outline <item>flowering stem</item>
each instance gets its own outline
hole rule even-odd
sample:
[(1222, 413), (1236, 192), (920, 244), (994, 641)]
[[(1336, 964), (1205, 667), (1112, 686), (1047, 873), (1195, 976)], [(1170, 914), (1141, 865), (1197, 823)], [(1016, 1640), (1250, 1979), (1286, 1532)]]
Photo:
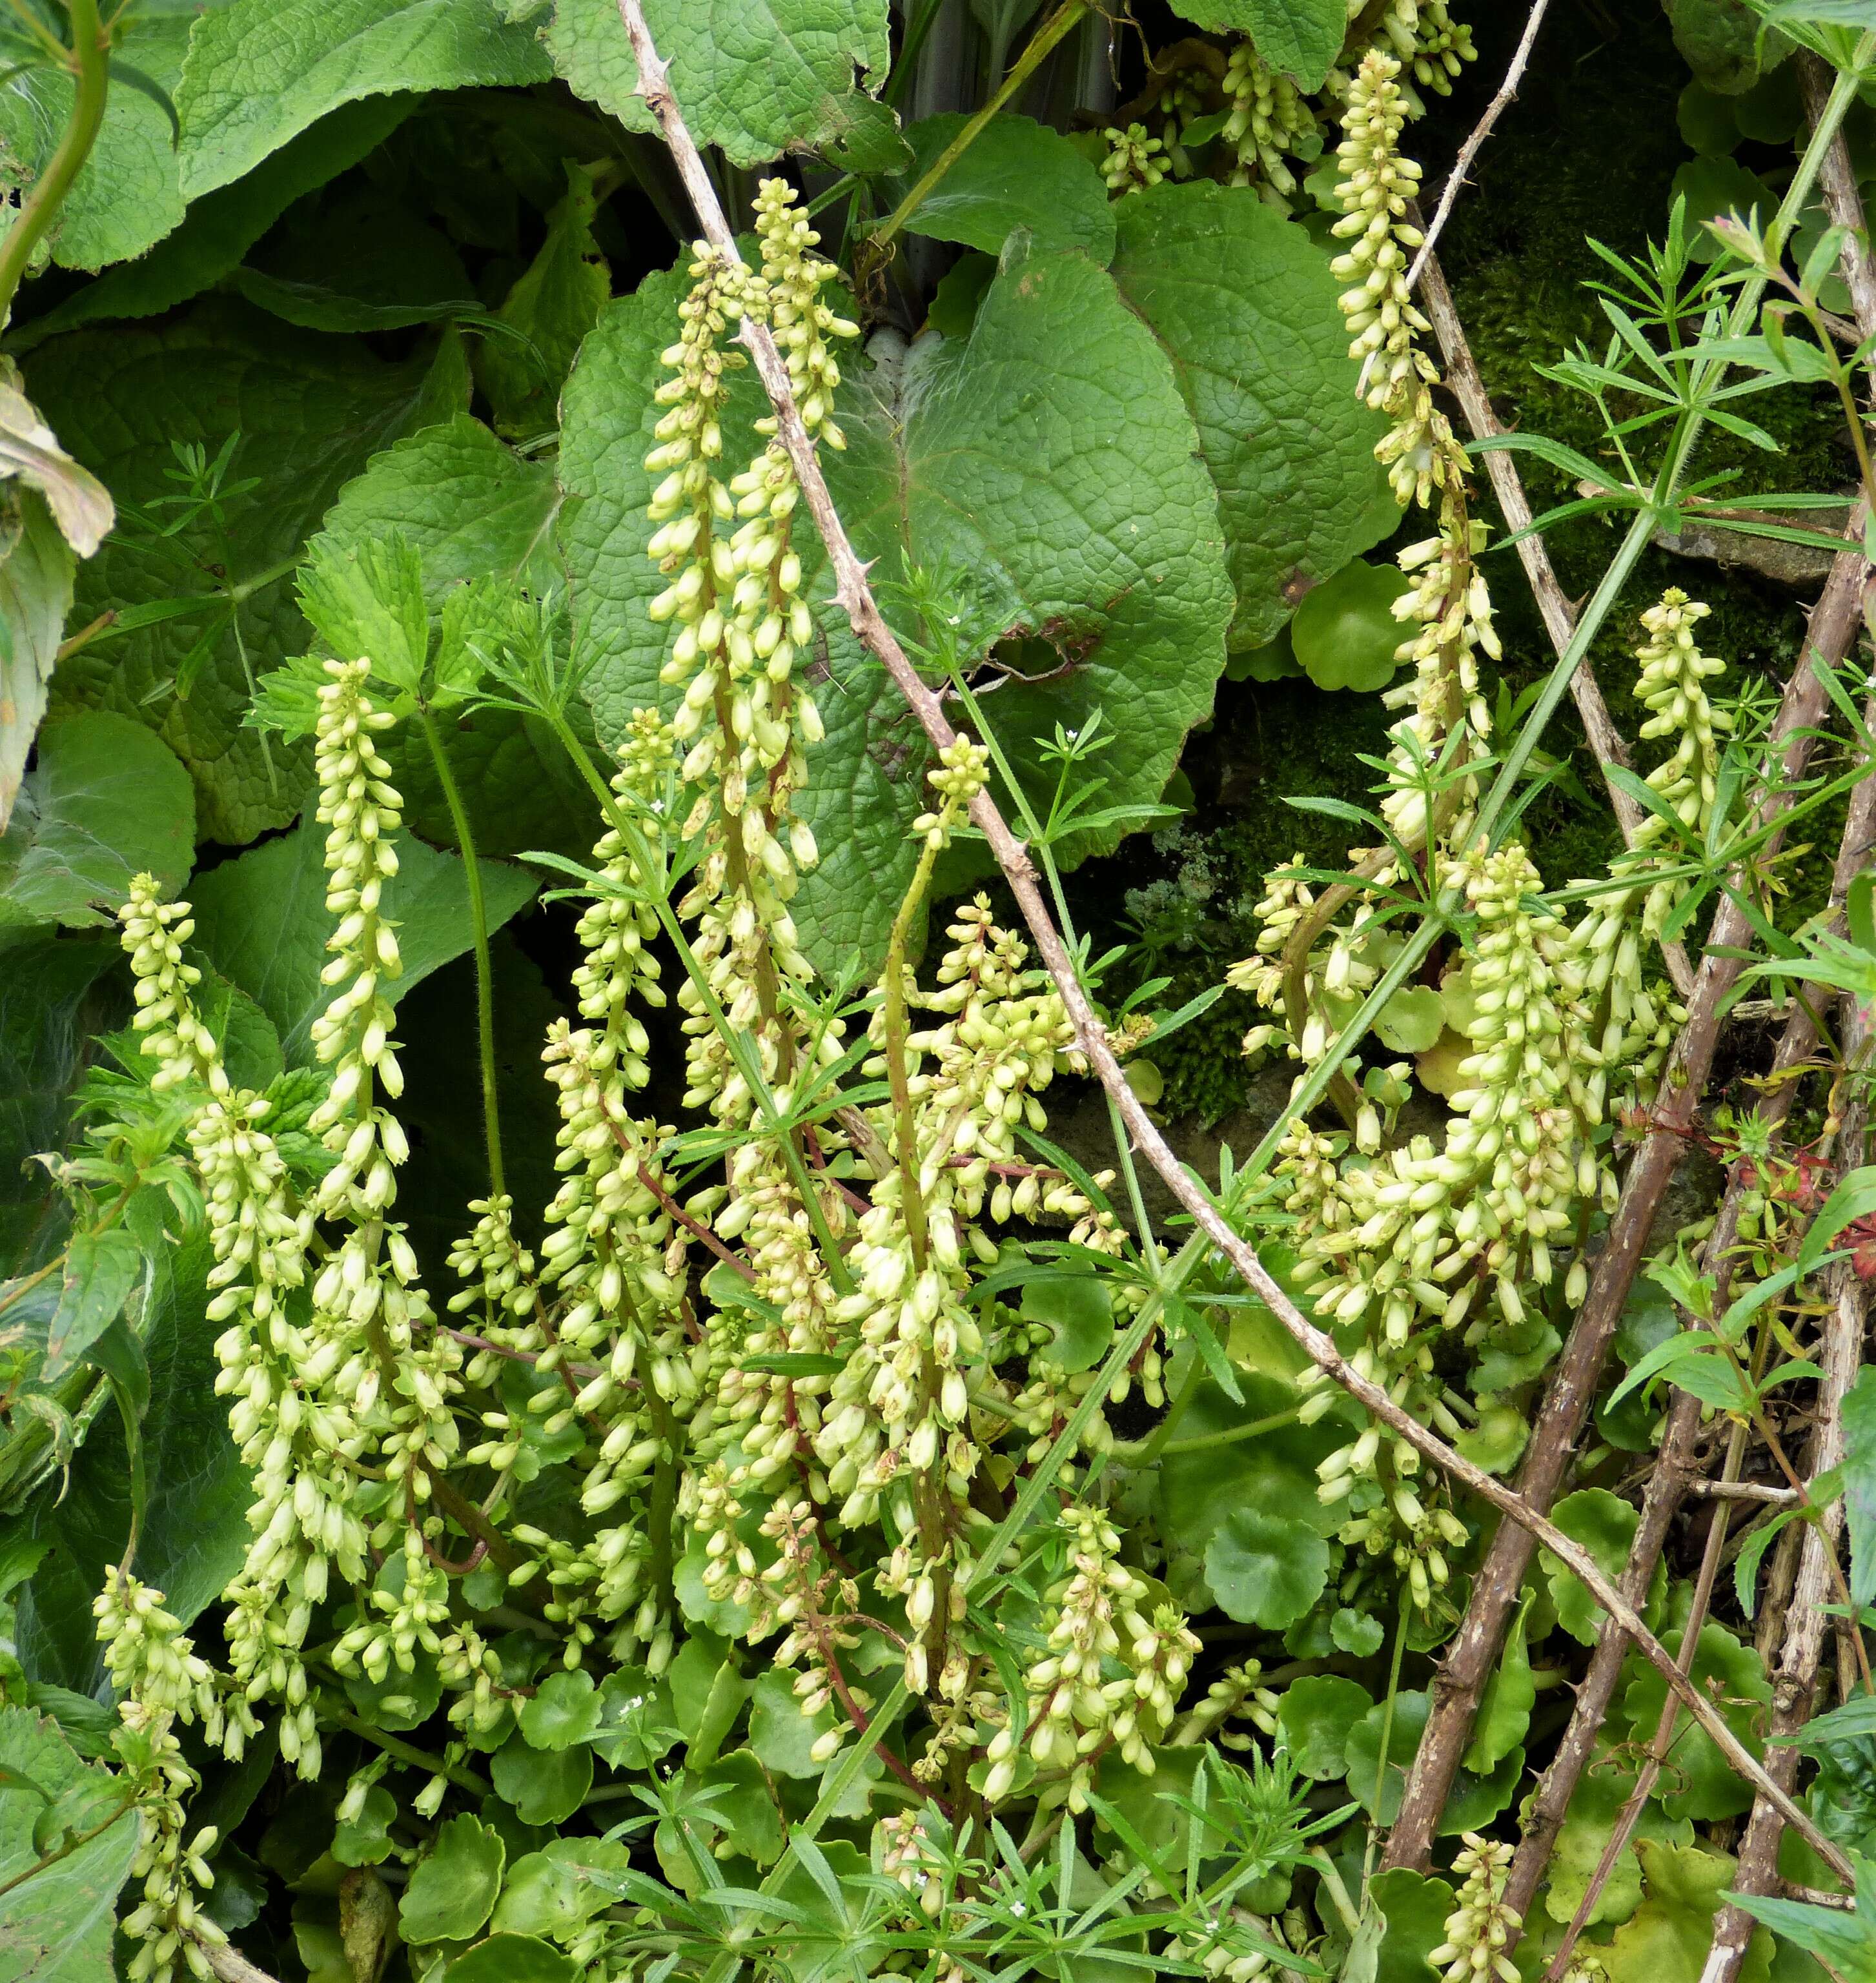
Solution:
[(487, 1798), (493, 1794), (488, 1781), (470, 1770), (449, 1764), (443, 1757), (420, 1749), (379, 1728), (345, 1709), (333, 1709), (332, 1718), (337, 1724), (370, 1741), (396, 1760), (430, 1775), (443, 1777), (453, 1785), (473, 1796)]
[(469, 899), (476, 969), (477, 1026), (484, 1129), (491, 1194), (497, 1199), (506, 1195), (500, 1133), (495, 1054), (491, 964), (484, 890), (470, 824), (438, 724), (428, 707), (420, 711), (421, 725), (446, 803), (463, 863)]
[[(820, 1197), (809, 1178), (798, 1139), (787, 1131), (757, 1055), (745, 1034), (731, 1025), (663, 889), (648, 888), (648, 901), (697, 992), (704, 1009), (776, 1134), (778, 1146), (813, 1229), (837, 1292), (850, 1293), (854, 1286), (844, 1255), (828, 1227)], [(543, 705), (540, 711), (597, 798), (604, 814), (644, 874), (653, 874), (657, 865), (638, 827), (625, 813), (561, 711)]]
[(927, 843), (892, 925), (882, 976), (884, 1049), (894, 1112), (902, 1212), (915, 1270), (923, 1272), (928, 1246), (923, 1198), (919, 1185), (915, 1115), (910, 1093), (907, 1055), (908, 1027), (905, 958), (912, 923), (921, 905), (935, 865), (938, 847)]

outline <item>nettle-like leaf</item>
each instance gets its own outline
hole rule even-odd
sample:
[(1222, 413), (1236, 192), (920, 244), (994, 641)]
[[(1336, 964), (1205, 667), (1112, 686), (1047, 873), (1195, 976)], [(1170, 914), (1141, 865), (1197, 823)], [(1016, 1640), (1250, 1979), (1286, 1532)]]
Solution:
[(315, 546), (344, 552), (397, 530), (422, 558), (424, 583), (435, 605), (449, 588), (486, 574), (513, 579), (537, 591), (552, 589), (558, 574), (554, 527), (563, 494), (550, 469), (516, 453), (480, 422), (462, 414), (410, 436), (373, 457), (363, 472), (346, 484), (326, 516)]
[(550, 66), (528, 28), (504, 20), (490, 0), (237, 0), (196, 20), (174, 99), (182, 127), (179, 159), (182, 196), (190, 201), (240, 176), (336, 106), (359, 99), (400, 92), (530, 84), (549, 79)]
[[(888, 59), (887, 0), (646, 0), (646, 21), (692, 133), (701, 144), (717, 145), (737, 166), (756, 165), (793, 147), (825, 147), (871, 132), (876, 109), (855, 88), (856, 82), (883, 79)], [(637, 89), (637, 68), (614, 0), (557, 0), (543, 37), (556, 72), (575, 90), (634, 131), (651, 131), (655, 123)]]
[(296, 201), (324, 185), (374, 150), (411, 112), (413, 99), (380, 96), (343, 105), (296, 137), (242, 178), (197, 200), (176, 228), (147, 253), (125, 266), (111, 269), (42, 316), (31, 319), (9, 336), (10, 348), (23, 353), (60, 332), (95, 322), (155, 316), (199, 294), (240, 265), (249, 249)]
[(195, 846), (195, 803), (189, 776), (172, 752), (152, 731), (125, 716), (92, 711), (53, 724), (41, 734), (36, 765), (25, 782), (8, 829), (0, 838), (0, 925), (60, 923), (73, 928), (106, 924), (135, 873), (148, 870), (173, 891), (189, 874)]
[(509, 335), (492, 335), (477, 344), (476, 378), (493, 409), (495, 424), (502, 433), (521, 440), (547, 433), (557, 424), (559, 396), (580, 344), (610, 296), (610, 271), (591, 233), (597, 205), (590, 174), (569, 162), (567, 195), (548, 215), (547, 237), (532, 263), (516, 281), (497, 313)]
[[(1202, 457), (1218, 489), (1230, 578), (1238, 595), (1229, 641), (1235, 651), (1271, 640), (1307, 592), (1394, 530), (1399, 517), (1373, 453), (1386, 423), (1360, 400), (1328, 255), (1297, 225), (1238, 189), (1202, 182), (1152, 187), (1118, 202), (1119, 235), (1112, 271), (1122, 296), (1165, 349), (1198, 430)], [(1390, 620), (1384, 681), (1400, 637)]]
[[(1104, 806), (1157, 801), (1189, 728), (1209, 713), (1232, 604), (1216, 501), (1169, 361), (1102, 272), (1081, 255), (1061, 252), (1011, 263), (992, 282), (968, 339), (875, 340), (874, 363), (850, 355), (838, 412), (848, 446), (824, 458), (834, 502), (879, 586), (914, 566), (950, 568), (985, 590), (1005, 630), (998, 654), (1009, 671), (987, 707), (1009, 753), (1041, 787), (1035, 745), (1060, 724), (1078, 729), (1098, 707), (1126, 746), (1102, 761)], [(659, 411), (652, 398), (687, 278), (674, 272), (610, 308), (584, 349), (566, 394), (561, 477), (580, 502), (562, 525), (574, 598), (576, 647), (603, 740), (617, 739), (635, 708), (669, 702), (657, 677), (670, 636), (647, 611), (664, 582), (644, 556), (651, 480), (641, 464)], [(828, 646), (826, 664), (808, 670), (829, 736), (815, 753), (804, 808), (824, 853), (798, 899), (797, 917), (811, 948), (826, 964), (878, 948), (917, 853), (907, 828), (921, 807), (926, 746), (901, 697), (825, 604), (831, 587), (804, 518), (798, 540)], [(725, 427), (725, 460), (753, 450), (758, 392), (742, 374)], [(1058, 851), (1073, 858), (1115, 844), (1112, 828)]]
[[(63, 443), (115, 494), (122, 516), (118, 529), (79, 573), (75, 612), (85, 621), (107, 610), (128, 618), (130, 630), (92, 643), (61, 666), (53, 686), (53, 712), (104, 707), (149, 724), (180, 757), (194, 778), (202, 837), (236, 845), (293, 818), (304, 800), (310, 757), (242, 726), (250, 696), (249, 677), (275, 657), (305, 651), (307, 633), (286, 581), (303, 543), (346, 483), (417, 418), (426, 380), (424, 360), (389, 364), (345, 342), (298, 333), (239, 306), (216, 302), (162, 329), (88, 329), (48, 343), (28, 361), (27, 384)], [(253, 486), (227, 502), (225, 537), (206, 513), (191, 517), (169, 507), (179, 495), (178, 447), (196, 443), (212, 458), (237, 435), (229, 477)]]
[(0, 1881), (12, 1889), (0, 1898), (0, 1974), (38, 1983), (91, 1983), (112, 1973), (115, 1899), (130, 1869), (141, 1838), (139, 1819), (130, 1812), (57, 1863), (22, 1878), (43, 1855), (35, 1830), (49, 1801), (58, 1801), (65, 1828), (80, 1834), (102, 1824), (125, 1801), (122, 1787), (105, 1768), (82, 1761), (53, 1722), (21, 1706), (0, 1707)]
[(1349, 11), (1343, 0), (1175, 0), (1177, 13), (1208, 32), (1233, 32), (1249, 35), (1271, 67), (1291, 75), (1306, 92), (1319, 90), (1342, 48), (1349, 25)]

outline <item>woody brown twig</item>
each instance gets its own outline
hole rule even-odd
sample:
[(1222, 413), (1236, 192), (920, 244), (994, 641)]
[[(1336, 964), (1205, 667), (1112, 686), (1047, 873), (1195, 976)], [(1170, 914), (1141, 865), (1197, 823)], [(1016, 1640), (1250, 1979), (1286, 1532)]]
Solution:
[[(1532, 1536), (1582, 1579), (1597, 1601), (1617, 1617), (1737, 1771), (1771, 1799), (1835, 1870), (1848, 1876), (1849, 1860), (1764, 1770), (1710, 1702), (1680, 1673), (1674, 1660), (1589, 1553), (1513, 1490), (1464, 1458), (1349, 1365), (1329, 1336), (1306, 1319), (1201, 1185), (1178, 1161), (1125, 1080), (1043, 900), (1034, 865), (986, 791), (973, 801), (971, 817), (996, 858), (1062, 1002), (1080, 1050), (1117, 1108), (1135, 1145), (1208, 1239), (1275, 1315), (1313, 1362), (1384, 1426)], [(767, 327), (750, 317), (741, 331), (775, 415), (777, 438), (790, 456), (803, 500), (818, 526), (835, 581), (834, 601), (905, 697), (933, 746), (942, 750), (955, 737), (938, 697), (919, 677), (881, 614), (834, 505), (800, 415), (783, 359)], [(711, 180), (672, 93), (637, 0), (618, 0), (638, 66), (638, 90), (660, 126), (710, 242), (721, 253), (735, 258), (737, 248)]]
[[(1648, 1134), (1632, 1159), (1589, 1289), (1540, 1405), (1516, 1486), (1519, 1498), (1533, 1512), (1549, 1510), (1570, 1468), (1614, 1331), (1641, 1266), (1650, 1232), (1667, 1188), (1684, 1157), (1721, 1031), (1723, 1007), (1742, 971), (1752, 927), (1739, 899), (1750, 878), (1736, 872), (1716, 914), (1684, 1025), (1671, 1054)], [(1467, 1746), (1482, 1690), (1496, 1664), (1536, 1545), (1527, 1526), (1500, 1523), (1476, 1576), (1466, 1614), (1434, 1681), (1432, 1710), (1410, 1775), (1383, 1864), (1425, 1871), (1437, 1824)], [(1774, 826), (1791, 804), (1791, 788), (1806, 764), (1828, 698), (1821, 671), (1841, 660), (1860, 624), (1868, 570), (1860, 550), (1841, 554), (1811, 614), (1806, 638), (1778, 708), (1766, 751), (1780, 774), (1761, 793), (1754, 810), (1758, 826)], [(1776, 831), (1760, 857), (1770, 859), (1779, 841)]]
[[(1506, 1900), (1522, 1916), (1527, 1915), (1538, 1894), (1556, 1840), (1613, 1699), (1628, 1647), (1625, 1634), (1606, 1620), (1556, 1754), (1539, 1784), (1507, 1882)], [(1703, 1409), (1691, 1393), (1676, 1390), (1667, 1412), (1656, 1461), (1620, 1582), (1624, 1593), (1637, 1606), (1643, 1603), (1684, 1496), (1701, 1486), (1692, 1473)], [(1744, 1198), (1757, 1180), (1757, 1165), (1744, 1155), (1734, 1160), (1702, 1259), (1703, 1271), (1714, 1282), (1714, 1313), (1723, 1313), (1730, 1297), (1734, 1252)], [(1816, 1025), (1807, 1004), (1795, 1004), (1775, 1050), (1767, 1086), (1754, 1111), (1761, 1122), (1774, 1132), (1788, 1112), (1794, 1092), (1791, 1075), (1808, 1058), (1818, 1043)], [(1876, 828), (1876, 777), (1857, 787), (1852, 796), (1834, 872), (1831, 907), (1839, 913)], [(1737, 1472), (1737, 1453), (1729, 1450), (1729, 1472)], [(1737, 1484), (1724, 1480), (1706, 1485), (1724, 1489)], [(1710, 1530), (1709, 1551), (1717, 1547)], [(1721, 1543), (1724, 1527), (1715, 1522)]]
[[(1791, 1741), (1811, 1714), (1828, 1620), (1826, 1607), (1838, 1593), (1835, 1551), (1844, 1523), (1840, 1499), (1827, 1506), (1820, 1520), (1805, 1524), (1783, 1647), (1774, 1677), (1767, 1772), (1787, 1790), (1794, 1784), (1801, 1753)], [(1829, 1269), (1820, 1360), (1822, 1370), (1809, 1463), (1811, 1481), (1841, 1463), (1844, 1454), (1843, 1400), (1858, 1374), (1870, 1303), (1853, 1260), (1845, 1258)], [(1734, 1891), (1764, 1895), (1776, 1891), (1777, 1851), (1784, 1825), (1777, 1810), (1762, 1797), (1755, 1802), (1740, 1853)], [(1717, 1916), (1701, 1983), (1734, 1983), (1757, 1923), (1743, 1908), (1728, 1905)], [(1846, 1172), (1865, 1161), (1868, 1124), (1865, 1087), (1853, 1080), (1845, 1102), (1838, 1148), (1839, 1162)], [(1850, 994), (1842, 1000), (1841, 1042), (1845, 1065), (1861, 1070), (1868, 1065), (1872, 1038), (1870, 1012)], [(1854, 871), (1860, 871), (1876, 838), (1875, 808), (1866, 808)], [(1874, 777), (1858, 791), (1858, 799), (1876, 785)]]

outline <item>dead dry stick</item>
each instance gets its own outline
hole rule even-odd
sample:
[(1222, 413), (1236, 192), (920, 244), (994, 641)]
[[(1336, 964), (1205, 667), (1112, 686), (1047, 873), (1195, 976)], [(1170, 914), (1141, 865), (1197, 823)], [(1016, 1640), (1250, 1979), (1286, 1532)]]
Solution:
[(1514, 99), (1527, 68), (1549, 0), (1536, 0), (1500, 86), (1460, 150), (1406, 279), (1410, 290), (1419, 283), (1432, 258), (1438, 238), (1445, 228), (1473, 161), (1502, 114)]
[[(1603, 1893), (1632, 1836), (1672, 1747), (1679, 1714), (1680, 1700), (1671, 1693), (1668, 1694), (1635, 1784), (1617, 1817), (1570, 1923), (1544, 1973), (1543, 1983), (1561, 1983), (1582, 1932), (1596, 1912)], [(1730, 1509), (1724, 1500), (1714, 1509), (1682, 1634), (1677, 1662), (1684, 1673), (1692, 1674), (1727, 1540)], [(1746, 1427), (1735, 1423), (1729, 1439), (1722, 1479), (1736, 1480), (1747, 1450)], [(1616, 1634), (1616, 1644), (1626, 1653), (1626, 1640)]]
[[(1723, 897), (1647, 1135), (1632, 1160), (1587, 1294), (1539, 1409), (1517, 1483), (1518, 1496), (1530, 1511), (1548, 1513), (1568, 1473), (1613, 1333), (1637, 1276), (1660, 1201), (1685, 1152), (1722, 1028), (1721, 1008), (1744, 968), (1742, 953), (1751, 941), (1751, 925), (1731, 892)], [(1425, 1871), (1438, 1822), (1467, 1746), (1482, 1690), (1496, 1664), (1536, 1545), (1527, 1526), (1501, 1523), (1475, 1576), (1466, 1613), (1434, 1681), (1431, 1713), (1405, 1788), (1383, 1864)], [(1767, 748), (1782, 774), (1754, 808), (1761, 824), (1774, 823), (1791, 806), (1791, 788), (1806, 764), (1828, 697), (1817, 664), (1834, 667), (1859, 627), (1868, 570), (1859, 551), (1841, 555), (1812, 612), (1806, 639), (1781, 701)], [(1760, 858), (1771, 858), (1777, 836)]]
[[(1420, 283), (1420, 295), (1440, 349), (1446, 379), (1476, 440), (1502, 433), (1441, 268), (1430, 252)], [(1626, 845), (1633, 848), (1647, 814), (1632, 795), (1607, 777), (1611, 765), (1633, 769), (1630, 752), (1607, 710), (1587, 654), (1571, 678), (1570, 691), (1591, 750), (1597, 761)], [(1515, 547), (1555, 650), (1561, 656), (1574, 630), (1575, 614), (1557, 577), (1541, 535), (1524, 534)], [(1533, 515), (1513, 455), (1500, 449), (1485, 454), (1484, 466), (1507, 527), (1513, 534), (1528, 531)], [(1695, 973), (1683, 945), (1676, 941), (1660, 946), (1671, 981), (1684, 1000), (1692, 993)]]
[[(1042, 899), (1033, 864), (986, 791), (973, 801), (971, 816), (996, 858), (1075, 1031), (1078, 1047), (1116, 1105), (1136, 1146), (1211, 1242), (1271, 1309), (1315, 1364), (1399, 1437), (1539, 1540), (1585, 1583), (1597, 1601), (1617, 1617), (1737, 1771), (1777, 1804), (1834, 1870), (1849, 1876), (1849, 1861), (1784, 1791), (1775, 1785), (1713, 1704), (1680, 1673), (1674, 1660), (1588, 1553), (1510, 1488), (1467, 1460), (1350, 1366), (1331, 1338), (1302, 1316), (1248, 1245), (1226, 1222), (1199, 1182), (1179, 1162), (1124, 1077)], [(775, 413), (777, 438), (788, 452), (836, 577), (834, 598), (861, 640), (899, 687), (933, 745), (942, 749), (955, 736), (936, 695), (923, 683), (881, 615), (834, 503), (794, 397), (785, 366), (766, 326), (746, 319), (741, 333)], [(640, 0), (618, 0), (638, 66), (638, 90), (657, 119), (696, 206), (704, 236), (723, 253), (735, 257), (737, 249), (718, 200), (674, 99), (645, 22)]]
[[(1626, 1636), (1606, 1620), (1557, 1751), (1540, 1783), (1507, 1883), (1506, 1902), (1527, 1916), (1540, 1889), (1556, 1840), (1613, 1699), (1628, 1648)], [(1690, 1476), (1702, 1416), (1700, 1402), (1687, 1392), (1674, 1392), (1658, 1452), (1620, 1583), (1624, 1593), (1638, 1605), (1644, 1598), (1684, 1496), (1697, 1486)], [(1701, 1262), (1714, 1282), (1716, 1313), (1728, 1301), (1740, 1214), (1754, 1169), (1749, 1159), (1734, 1162)], [(1774, 1055), (1771, 1083), (1754, 1112), (1764, 1123), (1775, 1128), (1789, 1111), (1795, 1085), (1780, 1078), (1807, 1059), (1818, 1042), (1809, 1010), (1795, 1005)], [(1839, 912), (1876, 832), (1876, 775), (1853, 791), (1834, 871), (1831, 905)]]
[[(1784, 1644), (1774, 1676), (1767, 1773), (1787, 1791), (1795, 1781), (1801, 1752), (1785, 1738), (1796, 1734), (1811, 1714), (1828, 1620), (1824, 1607), (1837, 1597), (1834, 1554), (1844, 1522), (1840, 1499), (1827, 1508), (1821, 1522), (1806, 1524)], [(1844, 1457), (1842, 1403), (1858, 1373), (1869, 1309), (1867, 1292), (1851, 1259), (1835, 1262), (1828, 1272), (1815, 1430), (1808, 1461), (1811, 1480), (1840, 1463)], [(1766, 1895), (1777, 1891), (1778, 1847), (1784, 1825), (1777, 1810), (1762, 1796), (1756, 1801), (1740, 1852), (1734, 1890)], [(1728, 1905), (1718, 1915), (1701, 1983), (1734, 1983), (1757, 1924), (1744, 1908)], [(1845, 1105), (1839, 1145), (1841, 1166), (1848, 1171), (1865, 1161), (1868, 1124), (1861, 1084), (1854, 1084)], [(1844, 997), (1841, 1042), (1848, 1064), (1866, 1062), (1872, 1039), (1866, 1015), (1853, 996)], [(1871, 840), (1867, 828), (1862, 852), (1867, 858)]]
[[(1605, 1622), (1559, 1747), (1539, 1784), (1507, 1883), (1506, 1902), (1525, 1916), (1536, 1901), (1555, 1842), (1613, 1701), (1628, 1649), (1626, 1636)], [(1677, 1390), (1669, 1408), (1657, 1459), (1620, 1582), (1625, 1594), (1639, 1606), (1645, 1597), (1683, 1496), (1697, 1485), (1690, 1477), (1702, 1417), (1699, 1401)], [(1734, 1164), (1703, 1260), (1704, 1270), (1715, 1277), (1717, 1302), (1726, 1299), (1741, 1210), (1754, 1167), (1743, 1157)], [(1808, 1012), (1801, 1007), (1792, 1014), (1774, 1055), (1774, 1075), (1800, 1065), (1817, 1045), (1817, 1033)], [(1774, 1082), (1755, 1112), (1768, 1125), (1781, 1122), (1792, 1102), (1792, 1084)]]

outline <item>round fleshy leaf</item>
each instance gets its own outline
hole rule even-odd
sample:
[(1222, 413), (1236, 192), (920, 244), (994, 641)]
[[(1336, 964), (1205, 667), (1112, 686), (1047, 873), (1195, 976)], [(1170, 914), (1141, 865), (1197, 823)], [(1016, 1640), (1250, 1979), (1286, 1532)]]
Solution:
[(1223, 1611), (1235, 1620), (1279, 1630), (1305, 1614), (1320, 1596), (1327, 1579), (1330, 1555), (1327, 1543), (1313, 1529), (1287, 1517), (1240, 1507), (1231, 1514), (1210, 1540), (1205, 1557), (1206, 1580)]

